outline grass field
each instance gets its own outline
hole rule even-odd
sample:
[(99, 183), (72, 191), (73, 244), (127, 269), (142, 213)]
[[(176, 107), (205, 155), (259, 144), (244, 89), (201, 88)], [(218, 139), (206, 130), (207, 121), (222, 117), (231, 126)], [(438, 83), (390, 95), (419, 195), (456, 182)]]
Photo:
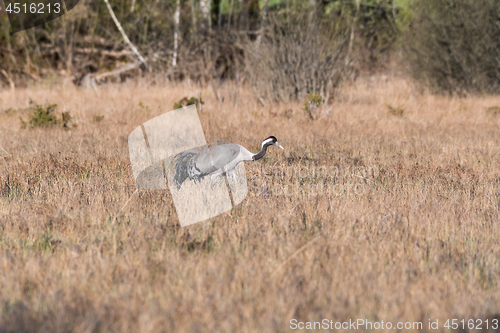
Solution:
[[(425, 331), (429, 322), (439, 320), (439, 332), (444, 332), (446, 319), (489, 319), (489, 326), (500, 311), (500, 242), (499, 214), (500, 192), (500, 117), (492, 106), (500, 106), (500, 97), (443, 97), (420, 92), (411, 82), (400, 78), (377, 77), (346, 85), (331, 106), (312, 121), (299, 104), (263, 105), (248, 93), (229, 86), (217, 90), (224, 103), (216, 101), (211, 89), (188, 85), (146, 86), (146, 82), (101, 86), (99, 90), (80, 90), (69, 85), (0, 92), (0, 332), (290, 332), (290, 321), (317, 322), (326, 319), (339, 323), (365, 319), (375, 322), (422, 322)], [(202, 93), (205, 104), (199, 115), (208, 141), (236, 142), (255, 152), (259, 150), (261, 140), (274, 134), (286, 150), (270, 148), (263, 161), (245, 164), (250, 187), (249, 196), (231, 212), (181, 229), (169, 191), (136, 191), (127, 148), (127, 135), (142, 122), (171, 110), (175, 101)], [(69, 111), (78, 127), (22, 128), (19, 116), (28, 119), (26, 108), (30, 99), (40, 104), (58, 104), (58, 111)], [(359, 331), (389, 331), (362, 326)]]

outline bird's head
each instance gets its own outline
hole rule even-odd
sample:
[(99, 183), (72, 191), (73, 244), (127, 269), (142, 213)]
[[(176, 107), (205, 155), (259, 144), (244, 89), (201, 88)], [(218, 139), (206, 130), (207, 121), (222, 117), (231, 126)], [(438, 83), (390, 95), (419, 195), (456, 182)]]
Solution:
[(274, 145), (280, 147), (282, 149), (284, 149), (279, 143), (276, 138), (277, 137), (271, 136), (262, 141), (262, 149), (265, 146)]

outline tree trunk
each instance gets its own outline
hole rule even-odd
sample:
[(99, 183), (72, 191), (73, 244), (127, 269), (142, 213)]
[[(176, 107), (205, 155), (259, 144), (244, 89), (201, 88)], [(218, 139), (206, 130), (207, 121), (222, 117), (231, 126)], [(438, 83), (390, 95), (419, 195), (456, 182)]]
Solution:
[(234, 4), (234, 0), (231, 0), (230, 7), (230, 9), (228, 19), (228, 23), (227, 28), (228, 26), (228, 32), (230, 32), (231, 20), (233, 13)]
[(5, 30), (5, 36), (7, 44), (7, 49), (11, 60), (13, 65), (16, 66), (17, 66), (17, 62), (15, 57), (14, 56), (12, 47), (10, 37), (8, 26)]
[(191, 12), (192, 18), (192, 22), (194, 37), (195, 44), (197, 45), (197, 33), (198, 35), (197, 26), (197, 21), (195, 4), (194, 0), (190, 0)]
[(216, 26), (220, 26), (221, 24), (221, 19), (222, 1), (220, 0), (213, 0), (213, 5), (211, 9), (211, 19), (213, 20), (212, 25)]
[(174, 29), (174, 50), (173, 61), (172, 65), (175, 67), (177, 63), (178, 44), (179, 34), (178, 30), (179, 30), (180, 10), (180, 0), (177, 0), (177, 5), (174, 17), (175, 28)]
[(315, 18), (316, 10), (316, 1), (314, 0), (309, 0), (310, 11), (309, 16), (309, 25), (310, 33), (314, 35), (315, 34), (316, 26)]
[(207, 28), (210, 35), (211, 31), (211, 21), (210, 17), (211, 9), (211, 0), (200, 0), (201, 12), (202, 10), (203, 19), (202, 30), (208, 31), (207, 30)]
[(356, 10), (355, 15), (352, 22), (350, 38), (349, 42), (348, 49), (345, 61), (345, 65), (348, 65), (350, 61), (350, 56), (352, 49), (355, 33), (355, 27), (358, 19), (360, 8), (360, 0), (356, 0)]
[(265, 3), (263, 8), (261, 11), (261, 26), (260, 30), (261, 30), (257, 39), (257, 48), (260, 44), (262, 39), (262, 34), (263, 36), (266, 27), (267, 21), (268, 10), (269, 0), (265, 0)]
[(247, 32), (252, 29), (255, 29), (260, 16), (259, 4), (259, 0), (240, 0), (241, 10), (240, 15), (242, 23), (240, 26), (240, 30), (242, 28)]

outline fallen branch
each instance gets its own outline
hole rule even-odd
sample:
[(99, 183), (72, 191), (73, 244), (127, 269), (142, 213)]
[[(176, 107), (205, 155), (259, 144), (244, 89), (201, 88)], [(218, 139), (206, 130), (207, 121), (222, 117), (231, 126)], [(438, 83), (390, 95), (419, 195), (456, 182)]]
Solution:
[[(134, 54), (133, 52), (127, 50), (117, 51), (110, 51), (98, 49), (86, 48), (75, 48), (73, 51), (74, 54), (83, 54), (87, 55), (92, 54), (109, 57), (110, 58), (115, 58), (115, 59), (127, 56), (130, 56)], [(61, 53), (60, 47), (47, 50), (42, 50), (41, 53), (44, 56), (50, 56)]]
[(136, 62), (116, 69), (112, 71), (100, 74), (94, 75), (93, 74), (93, 78), (96, 80), (99, 80), (109, 76), (112, 76), (117, 75), (122, 73), (139, 67), (141, 63), (140, 62)]
[(97, 92), (97, 81), (105, 78), (111, 76), (115, 76), (120, 74), (140, 67), (141, 62), (134, 62), (136, 63), (129, 64), (118, 68), (112, 71), (98, 74), (90, 74), (90, 73), (75, 77), (73, 83), (76, 85), (80, 85), (86, 88), (92, 88)]

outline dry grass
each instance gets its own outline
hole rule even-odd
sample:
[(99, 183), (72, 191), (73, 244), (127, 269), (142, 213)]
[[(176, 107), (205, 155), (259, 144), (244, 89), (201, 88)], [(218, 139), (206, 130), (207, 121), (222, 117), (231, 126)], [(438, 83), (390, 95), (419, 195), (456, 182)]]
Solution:
[[(145, 87), (143, 83), (105, 86), (99, 91), (76, 89), (68, 86), (0, 92), (0, 332), (28, 331), (123, 332), (244, 332), (289, 331), (292, 317), (302, 321), (365, 319), (376, 321), (423, 321), (425, 329), (429, 319), (440, 319), (440, 332), (446, 318), (490, 318), (500, 311), (499, 277), (500, 267), (499, 191), (500, 187), (500, 118), (483, 111), (492, 105), (500, 105), (499, 97), (449, 98), (417, 93), (410, 82), (395, 78), (377, 78), (346, 86), (328, 113), (313, 121), (301, 109), (302, 103), (264, 107), (244, 92), (219, 104), (211, 92), (191, 86)], [(170, 110), (174, 103), (184, 96), (197, 96), (200, 91), (206, 104), (200, 117), (208, 141), (237, 142), (256, 152), (263, 138), (274, 134), (287, 150), (271, 149), (263, 162), (245, 165), (251, 186), (250, 195), (233, 212), (181, 229), (168, 191), (135, 191), (126, 140), (132, 129), (150, 118)], [(21, 129), (18, 114), (2, 110), (24, 108), (30, 98), (40, 104), (56, 103), (70, 112), (78, 126), (68, 131), (59, 128)], [(399, 106), (406, 111), (399, 117), (387, 112), (387, 105)], [(287, 196), (276, 190), (288, 186)], [(330, 169), (328, 176), (316, 171)]]

